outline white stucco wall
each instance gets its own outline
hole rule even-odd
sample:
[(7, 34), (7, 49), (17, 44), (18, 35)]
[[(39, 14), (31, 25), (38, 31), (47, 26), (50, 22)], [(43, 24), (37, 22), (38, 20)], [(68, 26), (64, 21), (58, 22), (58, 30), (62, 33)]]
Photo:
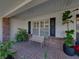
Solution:
[[(36, 20), (47, 20), (48, 18), (48, 20), (53, 17), (56, 17), (56, 29), (55, 33), (56, 35), (54, 36), (62, 38), (65, 36), (65, 32), (64, 32), (67, 28), (67, 26), (62, 24), (62, 15), (63, 11), (59, 11), (61, 12), (52, 13), (52, 12), (49, 14), (42, 15), (38, 16), (34, 16), (34, 17), (28, 19), (29, 20), (33, 20), (31, 21)], [(74, 24), (70, 24), (69, 28), (70, 26), (70, 29), (74, 29), (75, 31), (74, 38), (76, 38), (76, 14), (74, 13), (71, 14), (73, 15), (72, 20), (74, 20)], [(25, 19), (27, 20), (27, 18)]]
[(15, 39), (15, 36), (18, 28), (22, 28), (27, 30), (28, 26), (27, 27), (27, 22), (24, 20), (16, 18), (12, 18), (11, 21), (11, 25), (10, 29), (11, 29), (10, 33), (10, 37), (11, 39)]
[(0, 18), (0, 41), (2, 41), (2, 18)]
[[(62, 15), (63, 11), (58, 12), (49, 14), (48, 14), (36, 16), (30, 18), (22, 19), (23, 18), (19, 19), (17, 18), (11, 19), (11, 39), (14, 39), (15, 35), (17, 31), (17, 28), (24, 28), (28, 30), (28, 22), (27, 24), (28, 20), (34, 21), (37, 20), (47, 20), (48, 18), (48, 20), (52, 17), (56, 17), (56, 32), (55, 30), (56, 35), (54, 36), (62, 38), (65, 36), (65, 32), (64, 32), (67, 28), (67, 26), (62, 24)], [(75, 30), (74, 39), (76, 39), (76, 16), (75, 12), (71, 14), (73, 15), (72, 20), (74, 20), (74, 24), (70, 24), (70, 29), (74, 29)]]

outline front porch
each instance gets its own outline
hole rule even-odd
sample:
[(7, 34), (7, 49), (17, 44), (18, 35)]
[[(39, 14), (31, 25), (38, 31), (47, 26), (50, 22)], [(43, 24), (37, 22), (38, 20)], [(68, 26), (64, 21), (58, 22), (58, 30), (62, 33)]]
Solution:
[(65, 55), (62, 49), (63, 42), (64, 41), (59, 39), (59, 40), (54, 39), (56, 40), (52, 40), (48, 47), (44, 46), (45, 47), (41, 48), (39, 43), (29, 41), (27, 42), (16, 43), (14, 46), (14, 48), (17, 52), (15, 58), (18, 59), (24, 59), (22, 58), (29, 59), (44, 59), (44, 56), (47, 51), (47, 59), (79, 59), (79, 57), (75, 55), (76, 56), (71, 56), (71, 57), (66, 55), (66, 53)]

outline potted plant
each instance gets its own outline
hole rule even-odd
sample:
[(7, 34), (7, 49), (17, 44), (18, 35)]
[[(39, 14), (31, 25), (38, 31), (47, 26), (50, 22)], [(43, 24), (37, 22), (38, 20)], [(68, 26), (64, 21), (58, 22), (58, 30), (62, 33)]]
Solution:
[(72, 18), (71, 11), (69, 9), (67, 12), (66, 10), (63, 14), (62, 18), (63, 24), (66, 24), (67, 26), (67, 30), (65, 31), (66, 35), (65, 40), (63, 45), (63, 49), (64, 53), (65, 53), (70, 56), (73, 56), (75, 53), (73, 46), (74, 44), (73, 40), (74, 30), (69, 28), (69, 24), (72, 23), (73, 23), (75, 22), (70, 19)]
[(14, 59), (14, 57), (15, 51), (12, 51), (11, 49), (14, 42), (9, 40), (8, 41), (2, 42), (0, 42), (0, 59)]
[(26, 30), (24, 29), (18, 28), (18, 30), (16, 34), (16, 40), (17, 42), (26, 41), (28, 40), (28, 35)]

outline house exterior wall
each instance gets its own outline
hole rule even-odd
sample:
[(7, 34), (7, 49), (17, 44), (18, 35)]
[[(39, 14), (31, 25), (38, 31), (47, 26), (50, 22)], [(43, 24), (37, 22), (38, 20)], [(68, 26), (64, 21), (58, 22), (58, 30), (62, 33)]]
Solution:
[(15, 36), (18, 28), (22, 28), (27, 30), (28, 27), (27, 24), (26, 20), (19, 19), (13, 18), (11, 19), (10, 32), (10, 39), (13, 40), (15, 39)]
[[(67, 26), (62, 24), (62, 11), (60, 12), (58, 12), (44, 15), (37, 16), (29, 18), (30, 19), (26, 18), (25, 20), (16, 18), (12, 19), (11, 20), (11, 33), (10, 31), (11, 35), (11, 39), (14, 39), (15, 35), (16, 31), (17, 33), (17, 28), (26, 28), (24, 29), (28, 30), (28, 21), (42, 20), (47, 20), (48, 18), (48, 20), (53, 17), (56, 17), (56, 29), (55, 27), (56, 30), (55, 31), (56, 35), (54, 36), (61, 38), (63, 38), (65, 35), (64, 31), (67, 29)], [(77, 14), (73, 13), (72, 12), (73, 15), (72, 20), (74, 20), (74, 24), (70, 24), (70, 29), (74, 29), (75, 30), (74, 39), (76, 39), (76, 16), (75, 15)]]
[[(32, 20), (32, 21), (36, 19), (37, 20), (44, 20), (42, 19), (47, 20), (48, 18), (48, 20), (53, 17), (56, 17), (56, 32), (55, 30), (56, 35), (54, 36), (63, 38), (65, 35), (64, 31), (67, 29), (67, 26), (62, 24), (62, 15), (63, 11), (59, 12), (53, 13), (50, 14), (37, 16), (33, 18), (28, 19), (31, 20)], [(73, 19), (74, 21), (74, 24), (70, 24), (70, 29), (74, 29), (76, 32), (76, 21), (75, 13), (73, 13), (72, 21)], [(74, 38), (76, 38), (76, 33), (75, 31)], [(26, 20), (27, 20), (27, 19), (26, 18)], [(74, 19), (75, 19), (75, 20), (74, 20)]]

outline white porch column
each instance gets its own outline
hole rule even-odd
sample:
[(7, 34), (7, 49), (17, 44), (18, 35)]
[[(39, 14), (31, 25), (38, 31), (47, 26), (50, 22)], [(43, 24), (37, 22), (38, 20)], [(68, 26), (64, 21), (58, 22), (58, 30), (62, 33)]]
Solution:
[(2, 18), (0, 16), (0, 40), (2, 43), (2, 38), (3, 36), (2, 31), (3, 33), (2, 28)]

